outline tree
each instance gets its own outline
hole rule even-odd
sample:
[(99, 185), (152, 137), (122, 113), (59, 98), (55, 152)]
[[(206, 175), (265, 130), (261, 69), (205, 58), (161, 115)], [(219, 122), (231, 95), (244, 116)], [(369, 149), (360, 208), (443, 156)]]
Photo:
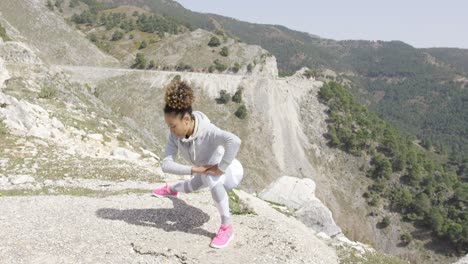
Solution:
[(214, 37), (211, 37), (210, 42), (209, 40), (208, 46), (212, 47), (216, 47), (220, 45), (221, 43), (219, 39), (220, 38), (215, 37), (217, 36), (212, 36)]
[(434, 207), (436, 208), (432, 208), (430, 214), (430, 225), (433, 231), (434, 230), (437, 233), (435, 234), (441, 235), (443, 225), (445, 221), (445, 219), (442, 213), (440, 208)]
[(462, 233), (463, 229), (461, 225), (452, 221), (448, 221), (448, 222), (446, 225), (446, 233), (452, 241), (457, 239)]
[(304, 72), (304, 76), (309, 79), (311, 77), (312, 77), (316, 78), (317, 76), (317, 72), (314, 70), (310, 70), (310, 69)]
[(335, 127), (333, 125), (329, 125), (328, 132), (327, 136), (328, 134), (329, 144), (332, 146), (336, 146), (340, 145), (340, 141), (338, 137), (337, 136)]
[(118, 30), (116, 30), (113, 34), (111, 40), (112, 41), (116, 41), (122, 39), (124, 34), (122, 31)]
[(421, 216), (424, 216), (430, 212), (431, 208), (431, 202), (428, 196), (424, 193), (421, 193), (416, 196), (416, 197), (414, 205), (416, 210), (416, 213)]
[(136, 56), (135, 60), (135, 64), (131, 67), (135, 68), (140, 69), (145, 69), (146, 67), (147, 62), (145, 58), (143, 53), (137, 53)]
[(411, 205), (413, 201), (413, 197), (412, 194), (406, 186), (402, 186), (395, 190), (391, 195), (392, 205), (399, 209), (400, 211), (404, 211), (406, 209)]
[(375, 179), (387, 179), (387, 180), (391, 178), (392, 171), (392, 167), (390, 162), (386, 157), (379, 153), (372, 158), (373, 169), (372, 170), (372, 177)]

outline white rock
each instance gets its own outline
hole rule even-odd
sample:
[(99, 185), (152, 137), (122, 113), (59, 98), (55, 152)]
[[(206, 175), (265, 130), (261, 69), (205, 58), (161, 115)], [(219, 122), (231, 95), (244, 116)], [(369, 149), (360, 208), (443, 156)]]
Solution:
[(21, 184), (30, 183), (35, 182), (35, 178), (29, 175), (17, 175), (15, 176), (10, 176), (10, 182), (16, 185)]
[(283, 176), (273, 183), (259, 194), (262, 199), (278, 203), (283, 204), (290, 208), (296, 209), (295, 216), (305, 224), (318, 232), (323, 232), (329, 236), (334, 236), (342, 233), (341, 229), (336, 224), (333, 219), (331, 211), (317, 198), (315, 196), (315, 182), (311, 179), (306, 178), (302, 179), (287, 176)]
[(155, 159), (158, 160), (160, 160), (160, 158), (154, 153), (150, 151), (144, 149), (140, 147), (140, 149), (145, 156), (150, 156)]
[(317, 237), (324, 239), (328, 239), (326, 240), (330, 239), (330, 236), (329, 236), (323, 232), (319, 232), (318, 234), (317, 232)]
[(89, 137), (87, 138), (93, 139), (97, 141), (103, 141), (103, 135), (98, 133), (96, 134), (90, 134), (86, 135)]
[(46, 186), (49, 186), (54, 184), (54, 181), (50, 180), (46, 180), (42, 183)]
[(0, 56), (0, 91), (4, 84), (5, 80), (9, 79), (10, 77), (10, 76), (5, 66), (4, 65), (4, 61)]
[(111, 154), (115, 159), (128, 160), (136, 160), (140, 158), (140, 155), (127, 149), (120, 147), (118, 147), (113, 150), (112, 150)]
[(466, 255), (464, 255), (466, 256), (460, 259), (456, 262), (453, 264), (468, 264), (468, 254)]
[(53, 117), (51, 121), (51, 125), (56, 128), (60, 130), (64, 130), (65, 127), (64, 126), (57, 118)]
[(0, 186), (1, 188), (5, 188), (10, 185), (9, 180), (7, 177), (0, 177)]

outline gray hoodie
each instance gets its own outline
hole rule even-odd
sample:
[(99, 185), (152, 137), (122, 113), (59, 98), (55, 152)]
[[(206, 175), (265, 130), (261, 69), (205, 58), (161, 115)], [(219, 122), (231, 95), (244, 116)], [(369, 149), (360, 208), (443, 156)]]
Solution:
[(207, 116), (203, 113), (199, 111), (192, 111), (195, 118), (195, 125), (193, 134), (187, 139), (182, 139), (170, 132), (167, 139), (167, 142), (162, 162), (162, 172), (181, 175), (190, 175), (192, 166), (180, 164), (175, 162), (176, 157), (178, 150), (183, 158), (195, 165), (219, 164), (219, 169), (224, 172), (234, 159), (240, 147), (241, 141), (239, 137), (227, 131), (223, 130), (212, 124)]

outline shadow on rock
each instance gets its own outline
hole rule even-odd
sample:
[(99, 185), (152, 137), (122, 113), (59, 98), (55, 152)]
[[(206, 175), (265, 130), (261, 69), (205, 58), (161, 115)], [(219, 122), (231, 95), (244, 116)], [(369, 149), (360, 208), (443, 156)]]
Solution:
[(208, 222), (210, 218), (208, 214), (197, 208), (189, 205), (184, 201), (176, 198), (169, 198), (173, 203), (174, 208), (170, 209), (166, 208), (156, 209), (127, 209), (101, 208), (96, 211), (96, 215), (100, 218), (114, 220), (121, 220), (131, 224), (143, 226), (154, 227), (162, 229), (167, 232), (178, 231), (207, 236), (207, 237), (211, 238), (216, 235), (201, 228), (200, 228), (204, 223)]

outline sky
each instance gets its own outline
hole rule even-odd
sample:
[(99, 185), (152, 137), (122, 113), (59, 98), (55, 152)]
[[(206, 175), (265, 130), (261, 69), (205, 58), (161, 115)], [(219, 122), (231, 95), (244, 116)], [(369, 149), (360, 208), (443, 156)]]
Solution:
[(235, 0), (175, 0), (186, 8), (197, 12), (217, 14), (234, 18), (244, 21), (263, 24), (276, 24), (285, 26), (291, 29), (310, 33), (325, 38), (329, 38), (337, 40), (353, 39), (370, 40), (399, 40), (418, 48), (435, 47), (445, 47), (468, 48), (468, 0), (394, 0), (390, 1), (372, 0), (323, 0), (319, 1), (309, 0)]

